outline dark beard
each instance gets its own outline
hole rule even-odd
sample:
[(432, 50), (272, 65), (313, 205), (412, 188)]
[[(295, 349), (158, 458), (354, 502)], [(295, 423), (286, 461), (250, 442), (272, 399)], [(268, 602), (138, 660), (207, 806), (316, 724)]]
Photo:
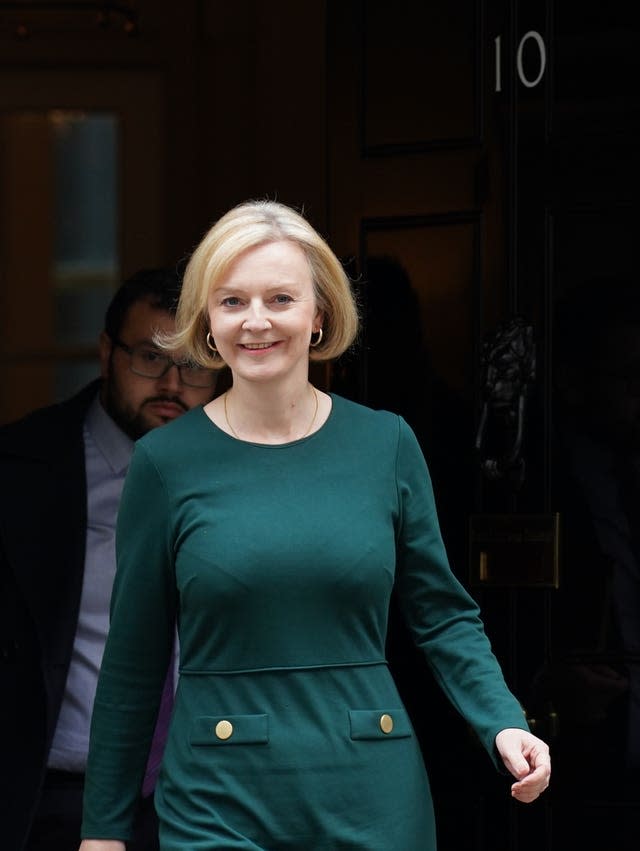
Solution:
[(186, 413), (188, 409), (182, 400), (176, 397), (161, 395), (148, 397), (137, 410), (123, 404), (115, 382), (110, 377), (104, 380), (101, 401), (106, 412), (126, 435), (135, 441), (144, 435), (154, 427), (148, 420), (145, 414), (145, 405), (152, 402), (165, 401), (179, 405)]

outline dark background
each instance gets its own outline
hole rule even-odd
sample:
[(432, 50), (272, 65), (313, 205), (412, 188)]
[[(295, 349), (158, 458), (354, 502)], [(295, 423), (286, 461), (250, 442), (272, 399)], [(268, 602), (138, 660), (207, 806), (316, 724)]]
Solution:
[[(186, 256), (220, 213), (246, 198), (271, 197), (302, 208), (342, 259), (354, 281), (365, 321), (360, 343), (338, 365), (315, 376), (319, 385), (403, 414), (416, 430), (431, 468), (453, 569), (481, 603), (495, 651), (537, 731), (552, 742), (555, 778), (549, 793), (529, 808), (510, 803), (507, 778), (498, 777), (464, 725), (443, 702), (394, 619), (390, 654), (423, 743), (434, 788), (442, 850), (619, 849), (636, 848), (640, 805), (637, 787), (626, 775), (629, 646), (620, 650), (605, 619), (609, 589), (587, 498), (579, 492), (580, 472), (565, 425), (580, 425), (619, 378), (621, 399), (602, 403), (603, 410), (624, 402), (634, 423), (640, 360), (629, 348), (607, 358), (617, 334), (602, 335), (603, 317), (616, 311), (618, 288), (626, 289), (626, 307), (611, 321), (635, 317), (636, 284), (639, 43), (631, 3), (552, 0), (394, 0), (246, 0), (242, 2), (140, 0), (113, 8), (109, 26), (97, 26), (95, 7), (111, 4), (0, 3), (0, 421), (6, 421), (69, 390), (80, 367), (93, 369), (100, 312), (92, 302), (96, 334), (78, 334), (88, 298), (81, 276), (65, 282), (52, 273), (59, 199), (66, 186), (45, 153), (56, 111), (111, 115), (117, 128), (115, 164), (110, 178), (117, 216), (113, 234), (118, 278), (147, 265), (173, 264)], [(483, 342), (517, 314), (533, 332), (536, 374), (527, 385), (521, 484), (484, 477), (474, 443), (484, 400)], [(560, 513), (559, 588), (520, 579), (525, 550), (514, 549), (513, 577), (483, 584), (469, 564), (469, 517), (490, 514), (551, 516)], [(493, 408), (488, 440), (495, 451), (510, 441), (509, 423)], [(61, 307), (84, 294), (83, 313), (60, 324)], [(633, 460), (638, 447), (632, 440), (623, 446)], [(620, 692), (607, 688), (620, 673)], [(103, 157), (87, 173), (105, 168)], [(102, 197), (99, 185), (87, 197)]]

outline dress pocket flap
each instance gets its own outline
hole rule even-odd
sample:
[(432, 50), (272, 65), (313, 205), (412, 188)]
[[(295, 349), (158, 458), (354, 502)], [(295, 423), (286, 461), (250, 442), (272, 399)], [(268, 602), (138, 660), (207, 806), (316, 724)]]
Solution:
[(195, 718), (191, 730), (190, 741), (191, 745), (206, 746), (212, 746), (246, 744), (266, 744), (268, 740), (268, 716), (263, 714), (232, 715), (202, 716)]
[(349, 715), (351, 736), (351, 740), (379, 740), (387, 738), (397, 738), (410, 737), (412, 733), (412, 727), (406, 710), (401, 708), (394, 709), (362, 710), (350, 710)]

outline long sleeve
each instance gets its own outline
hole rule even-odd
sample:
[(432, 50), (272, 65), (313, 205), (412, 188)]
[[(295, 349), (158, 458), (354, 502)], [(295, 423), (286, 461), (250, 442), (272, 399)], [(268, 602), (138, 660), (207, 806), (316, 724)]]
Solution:
[(111, 601), (111, 624), (102, 664), (93, 712), (89, 756), (86, 776), (82, 836), (86, 838), (130, 839), (135, 804), (139, 795), (161, 695), (171, 654), (176, 618), (176, 596), (170, 510), (165, 484), (143, 448), (137, 444), (126, 479), (119, 511), (116, 536), (117, 570)]
[(404, 420), (400, 419), (397, 465), (399, 509), (397, 587), (400, 606), (415, 642), (424, 654), (437, 680), (450, 701), (473, 728), (494, 761), (498, 765), (494, 744), (496, 733), (507, 727), (528, 729), (521, 706), (509, 690), (484, 630), (477, 605), (451, 572), (440, 531), (433, 492), (427, 466), (415, 436)]

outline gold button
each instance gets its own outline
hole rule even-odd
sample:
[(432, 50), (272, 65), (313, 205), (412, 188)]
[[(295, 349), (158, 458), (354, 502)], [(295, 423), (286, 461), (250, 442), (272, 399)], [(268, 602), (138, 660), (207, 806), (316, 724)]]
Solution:
[(380, 718), (379, 724), (381, 729), (383, 733), (387, 734), (392, 732), (394, 724), (392, 717), (388, 714), (383, 714)]
[(215, 733), (218, 738), (222, 740), (226, 740), (230, 738), (233, 732), (233, 727), (232, 723), (227, 720), (220, 720), (216, 725), (215, 729)]

